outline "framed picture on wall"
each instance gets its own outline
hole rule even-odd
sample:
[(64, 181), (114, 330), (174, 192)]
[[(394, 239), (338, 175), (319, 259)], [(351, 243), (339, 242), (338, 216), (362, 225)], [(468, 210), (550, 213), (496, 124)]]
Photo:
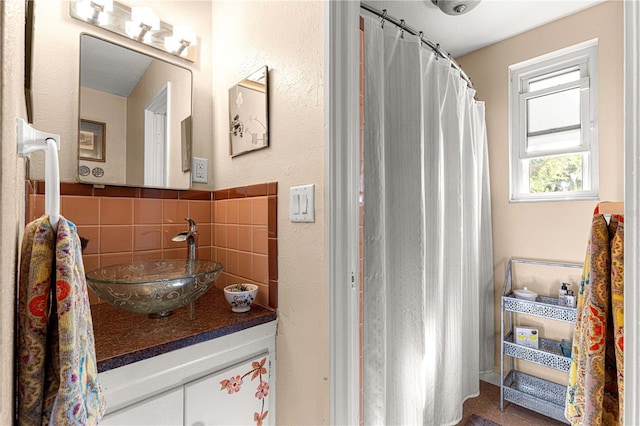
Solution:
[(79, 155), (79, 159), (91, 161), (105, 162), (106, 154), (106, 124), (104, 123), (90, 120), (81, 119), (78, 145)]

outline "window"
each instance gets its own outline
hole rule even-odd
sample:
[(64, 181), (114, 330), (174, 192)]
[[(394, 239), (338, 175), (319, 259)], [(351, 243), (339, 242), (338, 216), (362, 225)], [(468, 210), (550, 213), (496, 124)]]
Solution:
[(597, 39), (514, 65), (509, 67), (510, 81), (510, 202), (588, 199), (598, 198), (597, 125)]

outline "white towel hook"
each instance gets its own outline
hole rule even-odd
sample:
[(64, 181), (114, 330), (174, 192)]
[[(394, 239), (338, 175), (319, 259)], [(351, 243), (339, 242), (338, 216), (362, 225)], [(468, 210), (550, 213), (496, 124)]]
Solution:
[(57, 230), (60, 213), (60, 188), (58, 154), (60, 142), (60, 135), (38, 131), (29, 126), (22, 118), (17, 118), (17, 148), (18, 154), (24, 157), (36, 151), (45, 151), (45, 213), (49, 216), (52, 227)]

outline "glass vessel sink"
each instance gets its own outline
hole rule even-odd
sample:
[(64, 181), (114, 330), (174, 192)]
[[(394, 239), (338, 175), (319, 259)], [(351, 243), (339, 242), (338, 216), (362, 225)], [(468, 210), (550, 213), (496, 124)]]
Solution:
[(165, 259), (161, 260), (138, 261), (99, 268), (86, 273), (87, 286), (103, 300), (119, 308), (133, 312), (150, 314), (151, 317), (162, 317), (170, 315), (173, 310), (191, 303), (206, 293), (218, 277), (223, 267), (220, 263), (214, 261), (178, 259)]

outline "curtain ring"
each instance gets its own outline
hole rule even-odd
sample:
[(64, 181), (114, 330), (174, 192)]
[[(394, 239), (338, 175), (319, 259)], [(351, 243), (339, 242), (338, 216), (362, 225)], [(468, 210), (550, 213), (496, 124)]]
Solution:
[(435, 53), (436, 60), (439, 60), (440, 55), (440, 45), (441, 44), (437, 43), (435, 49), (433, 49), (434, 55)]
[(419, 31), (419, 38), (421, 42), (423, 38), (423, 31)]
[(384, 28), (384, 24), (386, 19), (387, 11), (388, 10), (384, 9), (382, 11), (382, 16), (380, 18), (381, 22), (381, 26), (383, 30)]
[(404, 39), (405, 23), (404, 19), (401, 19), (401, 26), (400, 24), (401, 30), (401, 38)]

